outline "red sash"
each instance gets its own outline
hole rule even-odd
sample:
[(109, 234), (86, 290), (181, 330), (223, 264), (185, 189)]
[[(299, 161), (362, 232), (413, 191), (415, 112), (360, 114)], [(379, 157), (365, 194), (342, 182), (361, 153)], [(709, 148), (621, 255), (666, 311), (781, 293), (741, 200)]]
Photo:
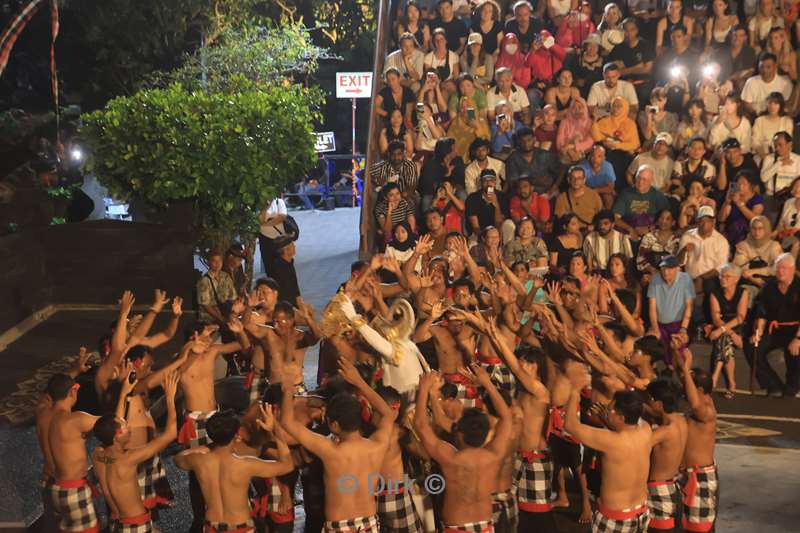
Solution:
[(632, 519), (648, 511), (648, 508), (646, 504), (642, 504), (634, 509), (619, 511), (609, 509), (604, 506), (601, 500), (598, 499), (598, 511), (604, 516), (612, 520), (621, 521)]
[(179, 432), (177, 440), (179, 444), (187, 444), (192, 440), (197, 438), (197, 432), (195, 424), (194, 419), (187, 415), (184, 422)]
[(146, 524), (151, 521), (151, 516), (150, 512), (145, 512), (144, 514), (132, 517), (124, 518), (118, 520), (121, 524), (126, 525), (141, 525)]

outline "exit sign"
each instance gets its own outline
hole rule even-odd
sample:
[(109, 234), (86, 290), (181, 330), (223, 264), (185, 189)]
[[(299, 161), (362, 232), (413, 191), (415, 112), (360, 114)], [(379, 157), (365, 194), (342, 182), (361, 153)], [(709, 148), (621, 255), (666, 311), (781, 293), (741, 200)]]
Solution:
[(336, 74), (336, 98), (370, 98), (372, 94), (373, 73), (369, 72), (342, 72)]

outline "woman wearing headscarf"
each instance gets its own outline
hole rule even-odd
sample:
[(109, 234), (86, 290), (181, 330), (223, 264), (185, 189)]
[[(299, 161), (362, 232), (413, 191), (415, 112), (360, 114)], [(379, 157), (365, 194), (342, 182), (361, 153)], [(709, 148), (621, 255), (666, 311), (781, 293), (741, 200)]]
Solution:
[(458, 111), (449, 128), (448, 133), (455, 141), (455, 152), (465, 161), (469, 161), (469, 146), (478, 137), (489, 140), (491, 135), (487, 120), (476, 104), (474, 97), (464, 95), (460, 99), (458, 105)]
[(515, 34), (511, 33), (507, 33), (503, 38), (500, 48), (500, 54), (495, 66), (495, 70), (501, 67), (506, 67), (511, 69), (514, 83), (526, 90), (531, 82), (531, 72), (530, 67), (526, 64), (525, 57), (521, 51), (519, 40)]
[(594, 142), (591, 131), (592, 121), (589, 116), (587, 103), (582, 97), (573, 97), (569, 110), (559, 126), (556, 142), (556, 146), (562, 163), (569, 165), (583, 160), (585, 152), (589, 150)]
[(774, 275), (776, 259), (783, 251), (779, 243), (772, 239), (772, 226), (767, 217), (761, 215), (751, 218), (749, 232), (745, 240), (737, 244), (733, 264), (742, 269), (741, 275), (744, 283), (758, 287), (762, 287), (765, 283), (767, 277)]
[(592, 124), (592, 136), (595, 142), (603, 144), (607, 151), (607, 159), (614, 168), (616, 175), (623, 176), (633, 157), (634, 152), (641, 146), (636, 124), (629, 116), (629, 104), (623, 96), (617, 96), (612, 99), (610, 115), (602, 118)]
[[(408, 222), (404, 221), (397, 224), (393, 229), (393, 239), (386, 245), (385, 255), (396, 259), (401, 266), (410, 259), (414, 252), (416, 244), (416, 238)], [(415, 271), (419, 271), (421, 267), (421, 258), (415, 267)]]

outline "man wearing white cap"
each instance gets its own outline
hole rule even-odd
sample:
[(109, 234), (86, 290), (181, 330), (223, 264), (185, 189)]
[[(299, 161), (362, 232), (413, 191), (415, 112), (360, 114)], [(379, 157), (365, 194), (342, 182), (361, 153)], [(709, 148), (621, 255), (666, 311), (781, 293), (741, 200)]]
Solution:
[(678, 257), (683, 259), (687, 272), (695, 282), (696, 291), (700, 292), (709, 282), (718, 276), (720, 267), (728, 261), (730, 246), (726, 238), (714, 228), (715, 222), (715, 213), (712, 206), (701, 206), (696, 215), (697, 227), (686, 232), (680, 240)]
[(674, 160), (670, 157), (669, 153), (673, 140), (669, 133), (662, 132), (655, 137), (652, 149), (648, 152), (643, 152), (637, 155), (629, 166), (626, 172), (626, 179), (629, 185), (633, 186), (636, 173), (641, 166), (648, 165), (653, 168), (654, 172), (653, 186), (660, 191), (665, 192), (669, 187), (674, 165)]
[(471, 74), (475, 83), (480, 89), (485, 91), (489, 86), (493, 80), (495, 59), (494, 55), (488, 52), (484, 44), (483, 36), (479, 33), (474, 32), (469, 34), (467, 44), (467, 48), (460, 58), (460, 64), (461, 72)]

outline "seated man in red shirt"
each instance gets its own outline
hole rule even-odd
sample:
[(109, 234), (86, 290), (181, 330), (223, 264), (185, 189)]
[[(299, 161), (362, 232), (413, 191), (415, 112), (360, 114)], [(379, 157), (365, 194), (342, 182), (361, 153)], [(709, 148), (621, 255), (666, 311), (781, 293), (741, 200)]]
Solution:
[(534, 190), (533, 186), (529, 178), (523, 177), (516, 181), (516, 193), (510, 198), (509, 205), (510, 218), (505, 220), (502, 225), (501, 230), (504, 243), (508, 242), (514, 238), (517, 223), (524, 217), (528, 217), (532, 219), (536, 222), (537, 228), (542, 223), (550, 219), (551, 213), (550, 205), (546, 196), (537, 194)]

